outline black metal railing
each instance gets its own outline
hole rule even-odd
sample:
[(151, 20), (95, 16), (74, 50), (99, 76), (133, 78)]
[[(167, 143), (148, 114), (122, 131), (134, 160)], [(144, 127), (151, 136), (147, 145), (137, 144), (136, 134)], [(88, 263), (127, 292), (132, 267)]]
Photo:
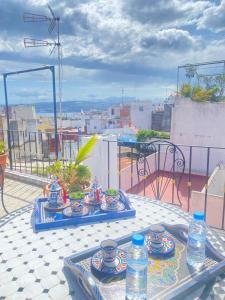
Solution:
[[(95, 161), (97, 159), (96, 170), (92, 167), (93, 175), (98, 175), (102, 172), (102, 177), (105, 181), (104, 188), (117, 187), (123, 189), (128, 192), (145, 196), (152, 198), (156, 198), (152, 190), (153, 184), (158, 189), (163, 186), (162, 179), (169, 181), (163, 196), (157, 199), (180, 206), (185, 211), (192, 212), (195, 210), (204, 210), (207, 222), (215, 227), (225, 229), (225, 148), (215, 147), (205, 147), (193, 145), (174, 145), (180, 149), (184, 156), (185, 164), (181, 180), (179, 184), (177, 175), (182, 171), (175, 165), (176, 156), (171, 152), (170, 160), (172, 168), (170, 168), (164, 163), (166, 150), (164, 141), (159, 141), (155, 150), (148, 147), (149, 143), (133, 143), (124, 145), (116, 140), (111, 140), (105, 139), (100, 142), (105, 144), (100, 153), (95, 153)], [(11, 149), (7, 150), (11, 152), (11, 160), (8, 167), (23, 173), (35, 174), (39, 176), (47, 176), (46, 168), (56, 159), (55, 146), (55, 132), (50, 132), (9, 131), (9, 135), (11, 140)], [(64, 162), (73, 160), (82, 142), (82, 136), (72, 132), (64, 132), (58, 134), (58, 158)], [(145, 161), (145, 171), (141, 177), (138, 171), (137, 163), (140, 153), (144, 153)], [(7, 148), (7, 131), (0, 131), (0, 140), (4, 140)]]
[[(176, 151), (177, 147), (182, 151), (184, 158), (184, 170), (177, 168), (175, 152), (171, 150), (171, 164), (170, 168), (165, 166), (165, 160), (166, 146), (164, 141), (159, 141), (155, 150), (149, 149), (148, 148), (152, 141), (145, 143), (134, 143), (132, 147), (125, 147), (119, 144), (118, 147), (119, 165), (119, 187), (131, 193), (140, 194), (152, 198), (156, 198), (153, 189), (154, 183), (156, 189), (162, 189), (168, 182), (169, 175), (171, 180), (167, 186), (168, 192), (158, 199), (170, 203), (177, 205), (186, 211), (191, 212), (195, 210), (200, 210), (204, 211), (207, 222), (218, 228), (225, 229), (225, 148), (219, 147), (207, 147), (192, 145), (175, 145), (170, 148)], [(143, 176), (138, 176), (139, 171), (137, 167), (138, 158), (141, 152), (144, 153), (145, 160), (143, 164)], [(123, 164), (124, 158), (129, 159), (129, 164)], [(183, 173), (180, 180), (177, 174)], [(152, 150), (144, 152), (144, 149)], [(147, 166), (152, 162), (152, 166)], [(183, 168), (183, 163), (179, 166)], [(160, 149), (162, 150), (159, 156)], [(126, 154), (124, 157), (124, 151)], [(165, 181), (163, 182), (163, 176)]]
[[(41, 176), (46, 176), (46, 168), (57, 158), (65, 162), (69, 161), (75, 158), (76, 153), (79, 149), (80, 145), (80, 137), (77, 133), (73, 133), (69, 132), (58, 133), (58, 139), (57, 143), (58, 145), (58, 149), (55, 148), (55, 132), (34, 132), (25, 130), (25, 131), (10, 130), (9, 132), (1, 130), (0, 133), (0, 140), (3, 140), (8, 153), (8, 167), (12, 170), (14, 170), (26, 173), (35, 174)], [(8, 148), (7, 137), (8, 133), (10, 138), (10, 144)]]

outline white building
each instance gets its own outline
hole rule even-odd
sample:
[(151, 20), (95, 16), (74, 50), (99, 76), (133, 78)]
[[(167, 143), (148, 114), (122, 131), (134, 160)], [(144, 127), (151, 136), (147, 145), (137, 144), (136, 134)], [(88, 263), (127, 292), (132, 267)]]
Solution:
[(139, 129), (151, 129), (151, 125), (152, 107), (152, 102), (150, 101), (139, 101), (135, 102), (132, 102), (130, 105), (130, 113), (131, 121), (132, 125)]
[(97, 115), (93, 115), (89, 117), (90, 118), (86, 120), (86, 126), (87, 134), (89, 134), (102, 133), (108, 126), (109, 118), (107, 116)]

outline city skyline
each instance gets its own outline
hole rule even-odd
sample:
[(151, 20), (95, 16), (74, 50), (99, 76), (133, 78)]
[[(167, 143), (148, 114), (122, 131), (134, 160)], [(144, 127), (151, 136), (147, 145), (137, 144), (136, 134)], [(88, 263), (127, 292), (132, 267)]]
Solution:
[[(1, 46), (0, 51), (1, 73), (29, 68), (47, 64), (56, 64), (55, 54), (49, 57), (49, 49), (43, 48), (36, 48), (25, 49), (23, 45), (23, 38), (27, 37), (43, 39), (49, 39), (47, 28), (46, 24), (31, 24), (23, 22), (22, 18), (23, 12), (28, 12), (48, 14), (47, 4), (50, 4), (55, 11), (61, 18), (61, 38), (63, 46), (63, 100), (82, 100), (101, 99), (111, 97), (120, 97), (124, 88), (124, 96), (144, 99), (163, 98), (176, 90), (176, 67), (181, 64), (218, 59), (222, 59), (225, 48), (224, 27), (224, 21), (225, 1), (188, 1), (180, 0), (162, 1), (105, 0), (67, 1), (49, 1), (41, 0), (37, 1), (3, 0), (1, 4), (0, 20), (1, 30), (0, 34)], [(51, 98), (51, 78), (47, 72), (42, 72), (38, 74), (30, 74), (9, 78), (9, 98), (12, 103), (23, 103), (44, 102)], [(1, 105), (4, 101), (3, 84), (0, 85)]]

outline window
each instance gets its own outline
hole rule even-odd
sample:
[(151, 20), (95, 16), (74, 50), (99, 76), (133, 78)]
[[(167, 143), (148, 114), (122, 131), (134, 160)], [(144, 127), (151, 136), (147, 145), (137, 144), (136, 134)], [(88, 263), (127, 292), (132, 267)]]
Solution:
[(143, 106), (139, 106), (139, 111), (143, 112), (144, 110)]
[(114, 113), (114, 109), (111, 109), (111, 114), (114, 115), (115, 111)]

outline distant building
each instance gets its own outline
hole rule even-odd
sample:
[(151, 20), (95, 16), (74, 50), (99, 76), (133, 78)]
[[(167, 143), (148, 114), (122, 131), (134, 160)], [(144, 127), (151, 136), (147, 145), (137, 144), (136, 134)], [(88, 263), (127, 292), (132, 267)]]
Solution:
[(152, 105), (151, 101), (135, 101), (128, 104), (120, 105), (115, 105), (109, 108), (108, 111), (109, 116), (114, 125), (114, 128), (118, 128), (118, 127), (122, 128), (124, 127), (133, 125), (135, 127), (139, 129), (151, 129), (151, 119)]
[(174, 105), (166, 103), (165, 103), (163, 107), (152, 112), (152, 124), (151, 126), (152, 130), (161, 131), (170, 132), (171, 128), (171, 122), (172, 106)]

